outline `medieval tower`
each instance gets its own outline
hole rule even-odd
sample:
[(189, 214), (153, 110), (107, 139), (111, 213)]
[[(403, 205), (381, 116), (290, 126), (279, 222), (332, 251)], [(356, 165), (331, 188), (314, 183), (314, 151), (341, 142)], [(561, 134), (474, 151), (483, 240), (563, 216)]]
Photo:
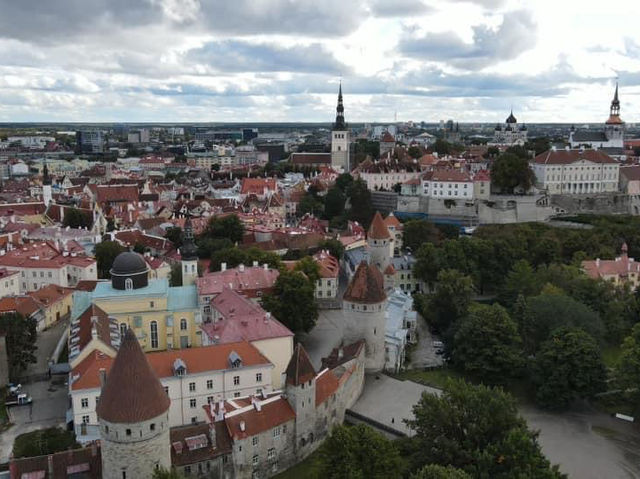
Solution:
[(364, 339), (365, 343), (365, 372), (374, 372), (382, 370), (385, 364), (385, 348), (386, 302), (387, 298), (385, 293), (383, 276), (379, 268), (363, 261), (358, 267), (343, 296), (343, 312), (345, 324), (344, 342), (348, 344)]
[(369, 263), (377, 267), (383, 273), (389, 264), (393, 255), (393, 239), (380, 213), (376, 212), (367, 234), (367, 248), (369, 252)]
[(98, 416), (100, 429), (102, 458), (102, 478), (107, 479), (132, 479), (152, 477), (154, 469), (161, 467), (167, 469), (171, 468), (171, 462), (168, 412), (170, 401), (158, 378), (148, 362), (132, 330), (128, 329), (104, 384), (96, 411)]
[(43, 184), (42, 188), (43, 192), (43, 201), (46, 207), (48, 207), (52, 201), (52, 182), (49, 173), (48, 168), (46, 162), (43, 168), (43, 180), (42, 184)]
[(335, 170), (343, 172), (349, 172), (350, 164), (349, 152), (350, 136), (344, 117), (344, 110), (341, 83), (339, 89), (338, 101), (336, 111), (336, 119), (332, 129), (331, 146), (331, 165)]
[(180, 247), (181, 259), (182, 281), (182, 286), (188, 286), (194, 284), (198, 276), (198, 264), (197, 247), (194, 242), (193, 231), (192, 224), (190, 218), (187, 218), (184, 225), (183, 242), (182, 246)]
[(295, 347), (293, 355), (286, 369), (286, 384), (285, 388), (287, 399), (296, 415), (295, 436), (295, 448), (298, 454), (304, 454), (305, 447), (314, 441), (313, 432), (315, 428), (316, 412), (316, 389), (315, 385), (316, 373), (304, 348), (299, 342)]
[(618, 93), (618, 84), (616, 83), (615, 93), (610, 108), (610, 115), (605, 124), (605, 134), (608, 141), (611, 145), (611, 147), (617, 147), (622, 148), (624, 145), (624, 123), (620, 117), (620, 103)]

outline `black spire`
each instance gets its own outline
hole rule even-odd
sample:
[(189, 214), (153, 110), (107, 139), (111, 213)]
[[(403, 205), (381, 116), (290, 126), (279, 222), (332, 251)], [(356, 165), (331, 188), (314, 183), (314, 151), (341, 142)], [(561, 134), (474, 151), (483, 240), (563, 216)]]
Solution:
[(192, 261), (197, 259), (197, 247), (194, 241), (193, 230), (191, 222), (190, 217), (187, 217), (184, 227), (183, 235), (183, 242), (180, 251), (182, 260)]
[(45, 163), (43, 169), (43, 185), (52, 185), (51, 180), (46, 162)]
[(342, 92), (341, 86), (341, 82), (340, 82), (337, 106), (336, 111), (336, 118), (333, 129), (336, 130), (346, 130), (346, 125), (344, 119), (344, 110)]
[(616, 86), (615, 90), (614, 97), (611, 103), (611, 107), (610, 112), (611, 116), (618, 116), (620, 112), (620, 102), (618, 96), (618, 82), (616, 82)]

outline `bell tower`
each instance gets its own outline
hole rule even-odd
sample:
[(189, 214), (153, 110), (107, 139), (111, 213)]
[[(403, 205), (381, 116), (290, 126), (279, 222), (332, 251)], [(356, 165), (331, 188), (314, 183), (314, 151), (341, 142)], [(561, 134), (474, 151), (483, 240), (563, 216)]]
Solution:
[(618, 93), (618, 85), (616, 81), (616, 86), (614, 96), (610, 108), (610, 115), (605, 124), (605, 133), (610, 147), (617, 147), (622, 148), (624, 145), (624, 123), (620, 117), (620, 103)]
[(188, 286), (194, 284), (198, 276), (198, 264), (197, 247), (194, 241), (192, 224), (190, 219), (188, 216), (184, 224), (183, 243), (180, 249), (181, 257), (182, 283), (183, 286)]
[(344, 109), (341, 82), (339, 88), (338, 101), (336, 111), (336, 119), (332, 130), (331, 153), (331, 167), (338, 171), (348, 172), (350, 168), (349, 148), (350, 140), (350, 134), (344, 119)]

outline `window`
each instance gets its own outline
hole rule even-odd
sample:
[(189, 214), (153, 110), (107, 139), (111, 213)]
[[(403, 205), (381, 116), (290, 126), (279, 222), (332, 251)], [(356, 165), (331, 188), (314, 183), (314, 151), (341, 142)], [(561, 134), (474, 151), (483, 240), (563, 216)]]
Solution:
[(262, 373), (256, 373), (256, 382), (262, 382)]
[(126, 429), (126, 436), (131, 436), (131, 429)]
[(273, 429), (273, 437), (275, 438), (279, 438), (281, 433), (281, 430), (279, 426), (278, 426)]
[(151, 347), (152, 348), (158, 348), (158, 332), (157, 321), (152, 321), (150, 324)]
[(150, 431), (155, 431), (155, 423), (151, 423), (153, 424), (150, 424)]
[(132, 290), (133, 288), (133, 282), (131, 278), (126, 278), (125, 283), (125, 290)]
[(90, 421), (90, 417), (89, 415), (86, 415), (82, 416), (82, 423), (84, 424), (88, 424)]
[(150, 308), (154, 308), (154, 301), (150, 301)]
[(189, 391), (191, 392), (195, 392), (196, 390), (196, 383), (194, 382), (190, 382), (189, 385)]
[(239, 398), (241, 394), (239, 393), (241, 392), (234, 392), (234, 398)]
[(208, 396), (207, 399), (207, 403), (210, 404), (214, 402), (214, 397), (212, 396)]
[(258, 444), (258, 436), (253, 436), (252, 439), (252, 444), (253, 446), (257, 446)]
[(239, 385), (240, 383), (240, 377), (238, 376), (234, 376), (233, 379), (233, 384), (235, 385)]
[(213, 389), (213, 380), (207, 380), (206, 385), (207, 389)]
[(184, 470), (185, 474), (189, 475), (191, 472), (191, 466), (187, 465), (188, 466), (185, 466)]
[(254, 455), (252, 459), (252, 464), (255, 466), (257, 466), (259, 462), (259, 457), (258, 455)]
[(187, 330), (187, 320), (184, 318), (183, 317), (180, 321), (180, 330)]
[(275, 459), (276, 455), (275, 448), (269, 448), (268, 451), (267, 455), (267, 459), (271, 461)]
[(168, 386), (164, 386), (164, 390), (167, 395), (169, 394), (169, 390)]
[(196, 408), (196, 399), (190, 399), (190, 408)]
[(81, 401), (81, 407), (84, 408), (88, 408), (88, 398), (82, 398)]

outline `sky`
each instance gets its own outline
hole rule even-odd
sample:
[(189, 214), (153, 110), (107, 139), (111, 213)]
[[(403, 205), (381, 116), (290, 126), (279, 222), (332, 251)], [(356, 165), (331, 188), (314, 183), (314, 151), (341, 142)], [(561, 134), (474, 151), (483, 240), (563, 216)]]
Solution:
[(600, 122), (606, 120), (616, 80), (620, 83), (621, 118), (628, 122), (640, 122), (640, 36), (637, 25), (640, 15), (640, 1), (511, 0), (0, 0), (0, 122), (42, 121), (97, 122), (330, 122), (334, 119), (338, 84), (342, 79), (346, 122), (437, 121), (451, 119), (461, 122), (503, 122), (512, 107), (519, 122)]

